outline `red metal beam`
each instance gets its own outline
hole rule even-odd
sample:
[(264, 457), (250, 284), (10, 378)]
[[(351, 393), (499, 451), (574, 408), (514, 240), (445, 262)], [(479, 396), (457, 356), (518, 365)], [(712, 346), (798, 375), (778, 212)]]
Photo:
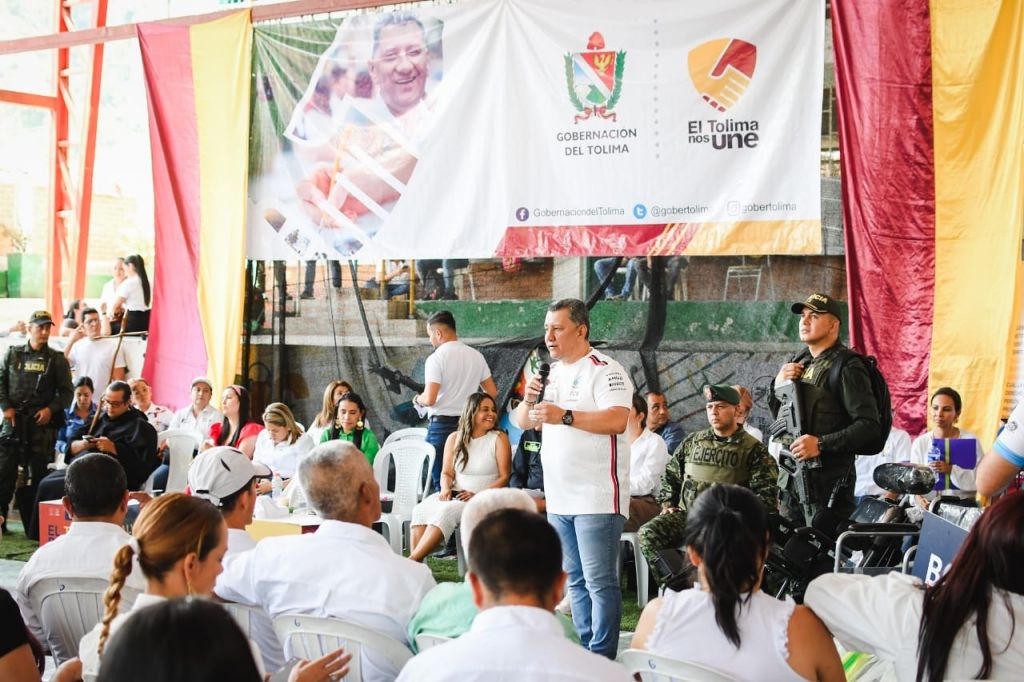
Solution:
[[(63, 311), (61, 286), (64, 255), (66, 249), (66, 226), (63, 212), (69, 209), (65, 187), (69, 179), (67, 175), (68, 133), (68, 101), (59, 93), (68, 91), (67, 72), (70, 61), (69, 49), (58, 50), (55, 62), (56, 105), (53, 110), (52, 172), (50, 233), (48, 239), (44, 298), (46, 307), (55, 316)], [(58, 34), (66, 34), (69, 29), (61, 0), (55, 0)]]
[(22, 92), (0, 89), (0, 102), (51, 109), (57, 108), (57, 98), (53, 96), (33, 93)]
[[(73, 265), (73, 298), (82, 299), (85, 294), (86, 273), (90, 227), (97, 125), (104, 49), (104, 43), (96, 43), (92, 49), (92, 66), (89, 84), (89, 94), (86, 109), (87, 119), (84, 137), (83, 159), (78, 207), (78, 233), (75, 243), (75, 259)], [(104, 26), (106, 21), (108, 0), (96, 0), (93, 26)]]

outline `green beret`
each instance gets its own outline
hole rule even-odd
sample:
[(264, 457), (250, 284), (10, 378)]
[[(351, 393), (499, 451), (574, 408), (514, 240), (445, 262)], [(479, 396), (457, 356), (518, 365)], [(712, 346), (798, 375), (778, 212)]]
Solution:
[(741, 399), (739, 392), (729, 385), (712, 385), (708, 384), (703, 387), (703, 394), (706, 402), (721, 401), (734, 405), (739, 405)]

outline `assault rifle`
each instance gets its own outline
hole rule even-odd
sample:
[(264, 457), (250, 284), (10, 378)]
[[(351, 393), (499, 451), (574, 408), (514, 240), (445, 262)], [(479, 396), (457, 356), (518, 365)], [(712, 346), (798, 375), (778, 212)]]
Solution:
[(779, 486), (783, 493), (795, 496), (808, 522), (814, 515), (821, 502), (817, 500), (814, 489), (811, 483), (809, 471), (822, 468), (821, 458), (817, 457), (802, 461), (795, 458), (790, 450), (792, 443), (800, 436), (804, 434), (803, 425), (804, 418), (803, 391), (807, 390), (808, 385), (801, 382), (786, 382), (775, 387), (775, 394), (781, 405), (778, 411), (776, 420), (769, 425), (767, 429), (770, 438), (782, 446), (782, 451), (779, 458), (780, 474)]

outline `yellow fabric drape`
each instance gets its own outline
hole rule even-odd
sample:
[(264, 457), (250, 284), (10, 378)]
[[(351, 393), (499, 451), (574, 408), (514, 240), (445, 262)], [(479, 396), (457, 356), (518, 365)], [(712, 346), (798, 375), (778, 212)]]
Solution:
[(247, 180), (252, 38), (250, 12), (243, 11), (207, 23), (192, 25), (190, 33), (200, 164), (200, 254), (197, 298), (209, 362), (208, 375), (220, 389), (234, 381), (240, 364), (244, 290)]
[(936, 225), (935, 306), (929, 381), (930, 392), (946, 384), (959, 390), (965, 403), (961, 425), (977, 433), (986, 448), (993, 443), (1005, 380), (1010, 362), (1012, 330), (1020, 300), (1015, 284), (1020, 266), (1022, 224), (1024, 213), (1024, 3), (1019, 0), (931, 0)]

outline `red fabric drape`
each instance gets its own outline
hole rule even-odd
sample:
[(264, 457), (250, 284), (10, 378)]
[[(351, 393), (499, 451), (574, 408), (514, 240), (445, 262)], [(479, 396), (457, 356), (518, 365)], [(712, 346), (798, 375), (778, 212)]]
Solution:
[(155, 264), (150, 334), (143, 374), (152, 385), (154, 402), (179, 407), (188, 403), (191, 378), (207, 373), (208, 361), (197, 301), (199, 254), (199, 152), (189, 35), (189, 27), (157, 24), (139, 24), (138, 34), (147, 88), (153, 172), (155, 224), (155, 251), (158, 259)]
[(876, 356), (889, 385), (897, 412), (894, 424), (914, 435), (925, 430), (928, 377), (934, 304), (935, 211), (930, 24), (928, 3), (917, 0), (832, 0), (843, 199), (843, 213), (850, 312), (850, 340), (857, 349)]

